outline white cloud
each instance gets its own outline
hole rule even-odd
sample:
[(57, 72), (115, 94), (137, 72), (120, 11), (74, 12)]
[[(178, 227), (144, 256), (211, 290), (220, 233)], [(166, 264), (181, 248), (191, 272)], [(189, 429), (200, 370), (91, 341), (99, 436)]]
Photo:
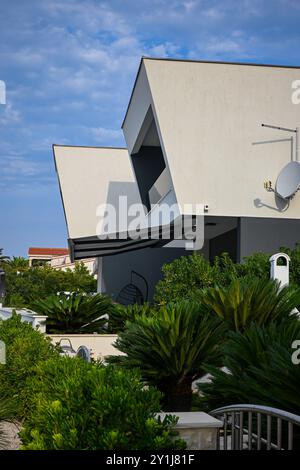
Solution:
[(5, 105), (1, 106), (0, 111), (0, 125), (5, 126), (18, 123), (21, 119), (21, 114), (19, 110), (15, 109), (11, 102), (9, 102)]
[(241, 44), (237, 41), (235, 41), (232, 39), (222, 39), (214, 38), (210, 40), (210, 41), (206, 46), (206, 50), (209, 52), (215, 52), (220, 53), (225, 52), (240, 53), (242, 52), (242, 48)]
[(210, 8), (206, 10), (203, 11), (204, 16), (211, 19), (219, 19), (223, 17), (223, 12), (221, 12), (220, 6), (219, 8)]
[(103, 144), (104, 143), (110, 141), (114, 142), (118, 142), (123, 139), (123, 135), (121, 129), (110, 129), (102, 127), (98, 127), (94, 128), (91, 128), (90, 131), (95, 141)]
[(40, 163), (32, 161), (22, 155), (18, 154), (12, 154), (0, 156), (0, 158), (2, 169), (2, 177), (31, 177), (39, 175), (42, 171), (42, 166)]
[(115, 34), (128, 34), (131, 28), (130, 28), (129, 23), (124, 16), (111, 8), (106, 2), (89, 0), (88, 1), (66, 0), (63, 1), (59, 0), (44, 0), (41, 4), (42, 8), (50, 15), (54, 18), (59, 18), (63, 17), (67, 18), (71, 17), (74, 25), (81, 30), (93, 32), (104, 31)]

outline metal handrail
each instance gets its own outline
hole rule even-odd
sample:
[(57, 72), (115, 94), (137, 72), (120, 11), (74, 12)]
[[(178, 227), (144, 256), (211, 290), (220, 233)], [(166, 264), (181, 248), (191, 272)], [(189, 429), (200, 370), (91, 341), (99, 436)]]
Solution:
[[(267, 450), (275, 449), (280, 450), (284, 448), (282, 447), (283, 437), (286, 443), (288, 450), (292, 450), (294, 445), (294, 426), (300, 426), (300, 416), (275, 408), (266, 406), (247, 404), (238, 404), (218, 408), (210, 412), (211, 415), (218, 418), (222, 417), (224, 428), (218, 435), (218, 447), (219, 449), (223, 438), (223, 449), (227, 450), (229, 446), (233, 450), (239, 450), (244, 449), (244, 440), (246, 436), (248, 449), (252, 450), (253, 441), (256, 442), (256, 449), (261, 450), (261, 444), (266, 445)], [(272, 442), (272, 419), (276, 418), (276, 432), (275, 434), (277, 443)], [(266, 435), (264, 438), (262, 435), (262, 416), (267, 417)], [(287, 423), (287, 434), (282, 437), (283, 423)], [(256, 431), (254, 433), (253, 418), (256, 414)], [(228, 440), (229, 436), (231, 440), (228, 447)], [(244, 412), (247, 416), (247, 419), (244, 419)], [(245, 425), (245, 421), (247, 421), (247, 428)]]
[(231, 405), (223, 407), (218, 408), (210, 412), (210, 414), (215, 415), (220, 414), (225, 412), (236, 411), (234, 412), (249, 411), (256, 412), (263, 414), (268, 414), (274, 417), (280, 418), (291, 422), (296, 425), (300, 425), (300, 416), (294, 414), (286, 411), (271, 407), (265, 406), (256, 405), (248, 404), (241, 404), (239, 405)]

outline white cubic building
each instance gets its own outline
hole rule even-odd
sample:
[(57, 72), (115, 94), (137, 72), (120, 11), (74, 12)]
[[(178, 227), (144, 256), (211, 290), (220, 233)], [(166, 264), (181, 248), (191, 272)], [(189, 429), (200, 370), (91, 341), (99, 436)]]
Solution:
[[(122, 127), (128, 148), (97, 148), (54, 145), (54, 154), (69, 235), (69, 244), (72, 260), (93, 257), (99, 257), (98, 289), (122, 301), (152, 299), (154, 286), (161, 276), (162, 264), (180, 256), (190, 254), (186, 240), (177, 240), (176, 224), (191, 216), (202, 234), (203, 246), (198, 247), (209, 261), (226, 250), (236, 262), (257, 251), (276, 252), (283, 246), (293, 247), (300, 239), (300, 196), (297, 192), (300, 176), (297, 147), (297, 128), (300, 124), (300, 107), (292, 102), (293, 83), (300, 78), (300, 68), (263, 65), (142, 58)], [(120, 201), (120, 196), (127, 197), (128, 205), (143, 204), (144, 218), (140, 237), (131, 238), (127, 225), (134, 220), (132, 213), (127, 214)], [(101, 217), (105, 203), (115, 207), (117, 223), (108, 231), (115, 236), (105, 238)], [(158, 228), (154, 233), (147, 231), (147, 225)], [(166, 207), (175, 209), (169, 213), (159, 210)], [(168, 235), (163, 237), (166, 227), (170, 227)]]

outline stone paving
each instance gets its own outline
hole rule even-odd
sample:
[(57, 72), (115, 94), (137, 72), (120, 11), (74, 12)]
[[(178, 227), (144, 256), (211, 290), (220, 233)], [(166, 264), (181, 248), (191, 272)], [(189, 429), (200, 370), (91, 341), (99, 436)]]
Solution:
[(13, 423), (5, 422), (0, 424), (1, 428), (1, 432), (2, 430), (4, 432), (7, 439), (7, 444), (5, 444), (4, 448), (1, 448), (0, 450), (16, 450), (20, 447), (21, 442), (18, 436), (18, 431), (19, 433), (20, 425), (17, 423)]

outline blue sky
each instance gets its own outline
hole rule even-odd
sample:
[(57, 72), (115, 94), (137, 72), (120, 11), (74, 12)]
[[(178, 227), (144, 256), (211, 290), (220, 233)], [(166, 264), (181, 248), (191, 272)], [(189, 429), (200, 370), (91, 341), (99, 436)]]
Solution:
[(124, 146), (124, 140), (120, 129), (141, 55), (150, 56), (300, 65), (300, 0), (211, 0), (109, 0), (1, 0), (0, 57), (0, 79), (7, 83), (7, 104), (0, 106), (0, 206), (1, 213), (0, 244), (8, 255), (26, 255), (29, 246), (66, 246), (67, 235), (52, 154), (52, 143), (100, 146)]

